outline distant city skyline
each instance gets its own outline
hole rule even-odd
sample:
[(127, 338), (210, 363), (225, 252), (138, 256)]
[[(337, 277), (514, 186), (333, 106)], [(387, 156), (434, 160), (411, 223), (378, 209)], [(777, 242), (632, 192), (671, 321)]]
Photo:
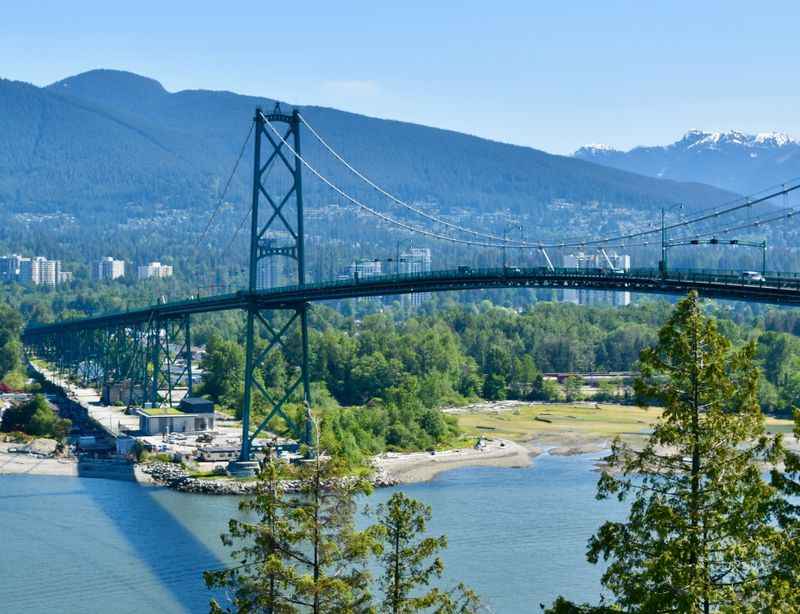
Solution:
[(277, 98), (296, 104), (328, 106), (368, 115), (424, 124), (567, 155), (590, 142), (621, 148), (672, 143), (692, 127), (708, 131), (781, 132), (800, 138), (800, 117), (796, 114), (800, 85), (792, 78), (798, 58), (794, 37), (800, 6), (787, 0), (754, 6), (744, 1), (693, 3), (680, 1), (657, 6), (626, 1), (548, 5), (521, 2), (461, 3), (457, 7), (411, 1), (400, 5), (361, 2), (288, 4), (191, 2), (116, 4), (87, 0), (68, 4), (52, 1), (9, 4), (0, 27), (0, 77), (45, 85), (92, 68), (124, 69), (159, 80), (167, 90), (212, 89)]

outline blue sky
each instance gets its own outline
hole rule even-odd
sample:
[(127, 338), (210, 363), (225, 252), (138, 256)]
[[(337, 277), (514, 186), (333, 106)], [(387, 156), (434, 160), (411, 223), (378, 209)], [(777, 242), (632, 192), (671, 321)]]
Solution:
[(5, 2), (0, 17), (0, 76), (43, 85), (95, 67), (124, 69), (156, 78), (170, 91), (192, 88), (220, 89), (279, 98), (290, 102), (331, 106), (375, 116), (412, 121), (566, 154), (586, 143), (605, 143), (620, 147), (671, 142), (691, 128), (755, 132), (777, 130), (800, 138), (800, 80), (796, 79), (800, 49), (796, 40), (800, 2), (681, 1), (484, 2), (379, 2), (283, 2), (138, 0), (134, 2), (83, 0)]

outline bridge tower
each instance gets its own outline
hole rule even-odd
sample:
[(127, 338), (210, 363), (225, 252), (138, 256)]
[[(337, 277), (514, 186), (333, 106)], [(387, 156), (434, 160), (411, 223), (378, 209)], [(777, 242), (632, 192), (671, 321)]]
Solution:
[[(312, 444), (311, 399), (308, 362), (308, 303), (287, 304), (283, 310), (289, 317), (273, 321), (258, 307), (257, 298), (261, 266), (273, 264), (268, 259), (280, 258), (289, 259), (288, 269), (291, 280), (301, 286), (305, 284), (304, 228), (300, 138), (300, 119), (297, 109), (287, 115), (277, 103), (270, 114), (257, 109), (254, 117), (255, 133), (249, 264), (248, 304), (246, 311), (246, 344), (244, 390), (242, 413), (242, 447), (239, 461), (232, 466), (233, 471), (249, 472), (253, 470), (251, 459), (252, 442), (273, 417), (281, 417), (299, 440), (306, 444)], [(291, 356), (300, 354), (294, 372), (281, 397), (273, 397), (255, 375), (272, 350), (280, 347), (288, 350), (288, 341), (299, 329), (300, 350), (286, 353)], [(300, 386), (305, 408), (304, 424), (300, 425), (284, 411), (284, 405)], [(256, 389), (272, 408), (251, 434), (251, 413)], [(268, 344), (259, 350), (256, 345), (262, 333)], [(282, 138), (274, 132), (272, 126), (281, 127)]]

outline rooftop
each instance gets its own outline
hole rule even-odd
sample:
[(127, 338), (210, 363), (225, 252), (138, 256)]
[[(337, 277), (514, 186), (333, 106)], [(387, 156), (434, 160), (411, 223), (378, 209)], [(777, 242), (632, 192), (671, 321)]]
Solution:
[(153, 408), (139, 409), (139, 413), (143, 414), (149, 417), (162, 416), (173, 416), (194, 415), (192, 414), (188, 414), (176, 408), (166, 407), (161, 407), (159, 408)]

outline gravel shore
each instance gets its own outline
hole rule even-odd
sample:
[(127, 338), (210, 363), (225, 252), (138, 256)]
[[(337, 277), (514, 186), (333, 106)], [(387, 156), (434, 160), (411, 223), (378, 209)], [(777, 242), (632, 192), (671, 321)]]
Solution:
[(397, 453), (386, 453), (374, 458), (374, 463), (377, 469), (390, 480), (402, 483), (425, 482), (442, 472), (462, 467), (482, 466), (503, 467), (528, 467), (538, 450), (507, 440), (491, 440), (481, 449), (460, 449), (434, 453), (423, 452), (403, 454)]

